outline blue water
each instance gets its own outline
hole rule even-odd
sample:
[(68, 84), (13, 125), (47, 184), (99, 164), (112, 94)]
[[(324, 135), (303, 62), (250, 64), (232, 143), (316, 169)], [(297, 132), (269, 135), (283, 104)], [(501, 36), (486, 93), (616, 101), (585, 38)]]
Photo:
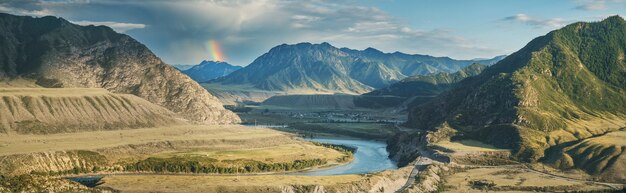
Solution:
[(79, 176), (75, 177), (71, 177), (65, 178), (76, 182), (77, 182), (88, 187), (95, 187), (101, 184), (102, 184), (101, 179), (104, 177), (102, 176)]
[(341, 139), (319, 138), (306, 139), (308, 140), (317, 142), (344, 145), (358, 148), (357, 149), (353, 161), (345, 165), (317, 170), (293, 173), (292, 175), (321, 176), (335, 175), (352, 174), (363, 174), (373, 172), (377, 172), (390, 169), (397, 169), (396, 163), (388, 158), (389, 154), (386, 149), (387, 145), (385, 142), (377, 141), (354, 139)]

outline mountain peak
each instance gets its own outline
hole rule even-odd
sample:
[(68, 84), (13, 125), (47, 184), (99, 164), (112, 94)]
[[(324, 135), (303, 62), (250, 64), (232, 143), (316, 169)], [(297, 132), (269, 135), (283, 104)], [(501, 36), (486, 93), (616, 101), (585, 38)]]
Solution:
[(364, 50), (363, 51), (367, 53), (383, 53), (383, 52), (377, 49), (370, 47), (369, 47)]
[(218, 61), (208, 60), (204, 60), (199, 64), (198, 65), (213, 64), (228, 64), (227, 62), (223, 61)]
[(336, 49), (335, 47), (330, 44), (326, 42), (323, 42), (319, 44), (315, 44), (308, 42), (299, 42), (301, 43), (293, 44), (282, 44), (271, 48), (269, 52), (270, 52), (287, 49), (308, 49), (312, 48), (317, 49)]
[(225, 76), (233, 72), (242, 68), (241, 66), (235, 66), (223, 61), (214, 61), (204, 60), (200, 63), (188, 69), (181, 71), (187, 75), (194, 80), (198, 82), (205, 82), (221, 77)]
[(334, 47), (332, 45), (327, 42), (323, 42), (319, 45), (329, 47)]
[(612, 15), (614, 16), (610, 16), (604, 19), (602, 22), (611, 23), (619, 23), (626, 24), (626, 22), (621, 16), (617, 15)]
[[(158, 105), (162, 106), (191, 120), (215, 124), (239, 122), (239, 118), (233, 113), (223, 108), (221, 103), (214, 98), (207, 90), (163, 62), (144, 45), (129, 36), (115, 32), (111, 28), (104, 26), (82, 26), (70, 23), (65, 19), (49, 16), (39, 18), (27, 16), (16, 16), (8, 14), (0, 14), (1, 29), (0, 36), (6, 40), (0, 48), (0, 54), (3, 58), (0, 62), (0, 77), (17, 77), (26, 75), (42, 87), (74, 87), (103, 88), (116, 93), (132, 94)], [(165, 91), (158, 94), (151, 92), (162, 88)]]

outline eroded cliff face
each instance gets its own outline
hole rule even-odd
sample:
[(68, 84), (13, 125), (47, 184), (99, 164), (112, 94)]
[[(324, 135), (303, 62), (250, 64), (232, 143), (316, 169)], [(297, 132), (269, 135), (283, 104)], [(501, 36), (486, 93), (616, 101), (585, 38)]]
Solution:
[(418, 176), (417, 176), (420, 180), (415, 183), (406, 190), (406, 192), (411, 193), (427, 193), (440, 191), (442, 186), (445, 182), (442, 176), (442, 173), (451, 170), (447, 166), (435, 164), (431, 165), (428, 165), (424, 170), (420, 172)]
[(46, 87), (68, 88), (77, 87), (104, 88), (115, 93), (125, 93), (135, 95), (180, 114), (187, 119), (195, 121), (213, 124), (226, 124), (240, 122), (239, 118), (233, 113), (224, 109), (219, 101), (193, 80), (163, 62), (146, 47), (129, 36), (117, 33), (108, 27), (100, 26), (80, 26), (70, 23), (62, 18), (50, 17), (35, 18), (0, 14), (0, 42), (3, 46), (0, 50), (0, 80), (18, 77), (24, 77), (36, 80), (37, 84)]
[(125, 129), (161, 126), (184, 123), (176, 114), (160, 106), (155, 105), (139, 97), (128, 94), (113, 94), (103, 89), (72, 89), (26, 88), (0, 88), (0, 133), (35, 134), (46, 134), (102, 130)]
[(60, 172), (72, 172), (72, 170), (80, 170), (81, 172), (88, 171), (92, 171), (94, 167), (100, 167), (105, 166), (107, 159), (101, 154), (91, 151), (75, 150), (77, 151), (65, 151), (45, 152), (25, 154), (18, 154), (3, 156), (0, 162), (3, 166), (0, 170), (0, 173), (7, 175), (19, 175), (28, 174), (32, 172), (46, 174)]
[(78, 183), (65, 179), (52, 177), (32, 175), (23, 175), (19, 176), (13, 177), (0, 176), (0, 192), (21, 192), (26, 193), (49, 192), (70, 192), (93, 193), (106, 193), (119, 192), (119, 191), (103, 188), (89, 188)]

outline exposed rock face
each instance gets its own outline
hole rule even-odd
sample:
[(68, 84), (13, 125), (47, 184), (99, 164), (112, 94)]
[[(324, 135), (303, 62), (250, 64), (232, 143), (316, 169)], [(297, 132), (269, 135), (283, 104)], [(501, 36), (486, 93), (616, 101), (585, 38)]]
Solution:
[(49, 16), (40, 18), (25, 17), (0, 14), (0, 51), (0, 79), (23, 77), (34, 79), (40, 85), (46, 87), (91, 87), (104, 88), (112, 92), (133, 94), (182, 115), (188, 119), (207, 123), (222, 124), (239, 122), (239, 118), (233, 113), (223, 108), (221, 103), (198, 84), (172, 67), (164, 63), (146, 47), (129, 36), (115, 32), (110, 28), (103, 26), (80, 26), (72, 24), (63, 19)]
[(424, 170), (420, 171), (418, 176), (419, 180), (405, 191), (411, 193), (427, 193), (440, 191), (442, 184), (445, 183), (442, 176), (442, 173), (449, 170), (449, 168), (445, 166), (436, 164), (432, 164), (427, 166)]
[[(591, 23), (575, 23), (537, 38), (530, 42), (522, 49), (483, 71), (480, 75), (462, 80), (456, 88), (442, 94), (432, 101), (412, 108), (407, 125), (419, 128), (435, 130), (445, 124), (458, 131), (464, 136), (480, 140), (500, 147), (513, 149), (515, 157), (523, 161), (535, 162), (542, 159), (546, 149), (562, 144), (588, 138), (626, 126), (626, 89), (626, 62), (623, 58), (626, 48), (626, 21), (616, 15), (601, 22)], [(588, 157), (584, 159), (603, 159), (607, 157)], [(608, 163), (622, 163), (612, 161)]]
[(0, 162), (4, 167), (0, 169), (0, 173), (7, 175), (21, 175), (33, 172), (41, 172), (41, 173), (70, 171), (76, 168), (87, 171), (91, 171), (94, 166), (103, 167), (107, 162), (107, 158), (98, 153), (89, 151), (76, 150), (78, 151), (67, 151), (45, 152), (25, 154), (18, 154), (2, 156), (3, 159)]

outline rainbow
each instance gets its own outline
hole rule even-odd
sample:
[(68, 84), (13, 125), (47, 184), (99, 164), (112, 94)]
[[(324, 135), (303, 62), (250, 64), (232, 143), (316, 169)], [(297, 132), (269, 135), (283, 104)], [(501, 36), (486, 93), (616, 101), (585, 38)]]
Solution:
[(220, 48), (220, 46), (218, 42), (214, 40), (209, 40), (207, 44), (208, 49), (210, 52), (210, 58), (215, 61), (224, 61), (224, 56)]

